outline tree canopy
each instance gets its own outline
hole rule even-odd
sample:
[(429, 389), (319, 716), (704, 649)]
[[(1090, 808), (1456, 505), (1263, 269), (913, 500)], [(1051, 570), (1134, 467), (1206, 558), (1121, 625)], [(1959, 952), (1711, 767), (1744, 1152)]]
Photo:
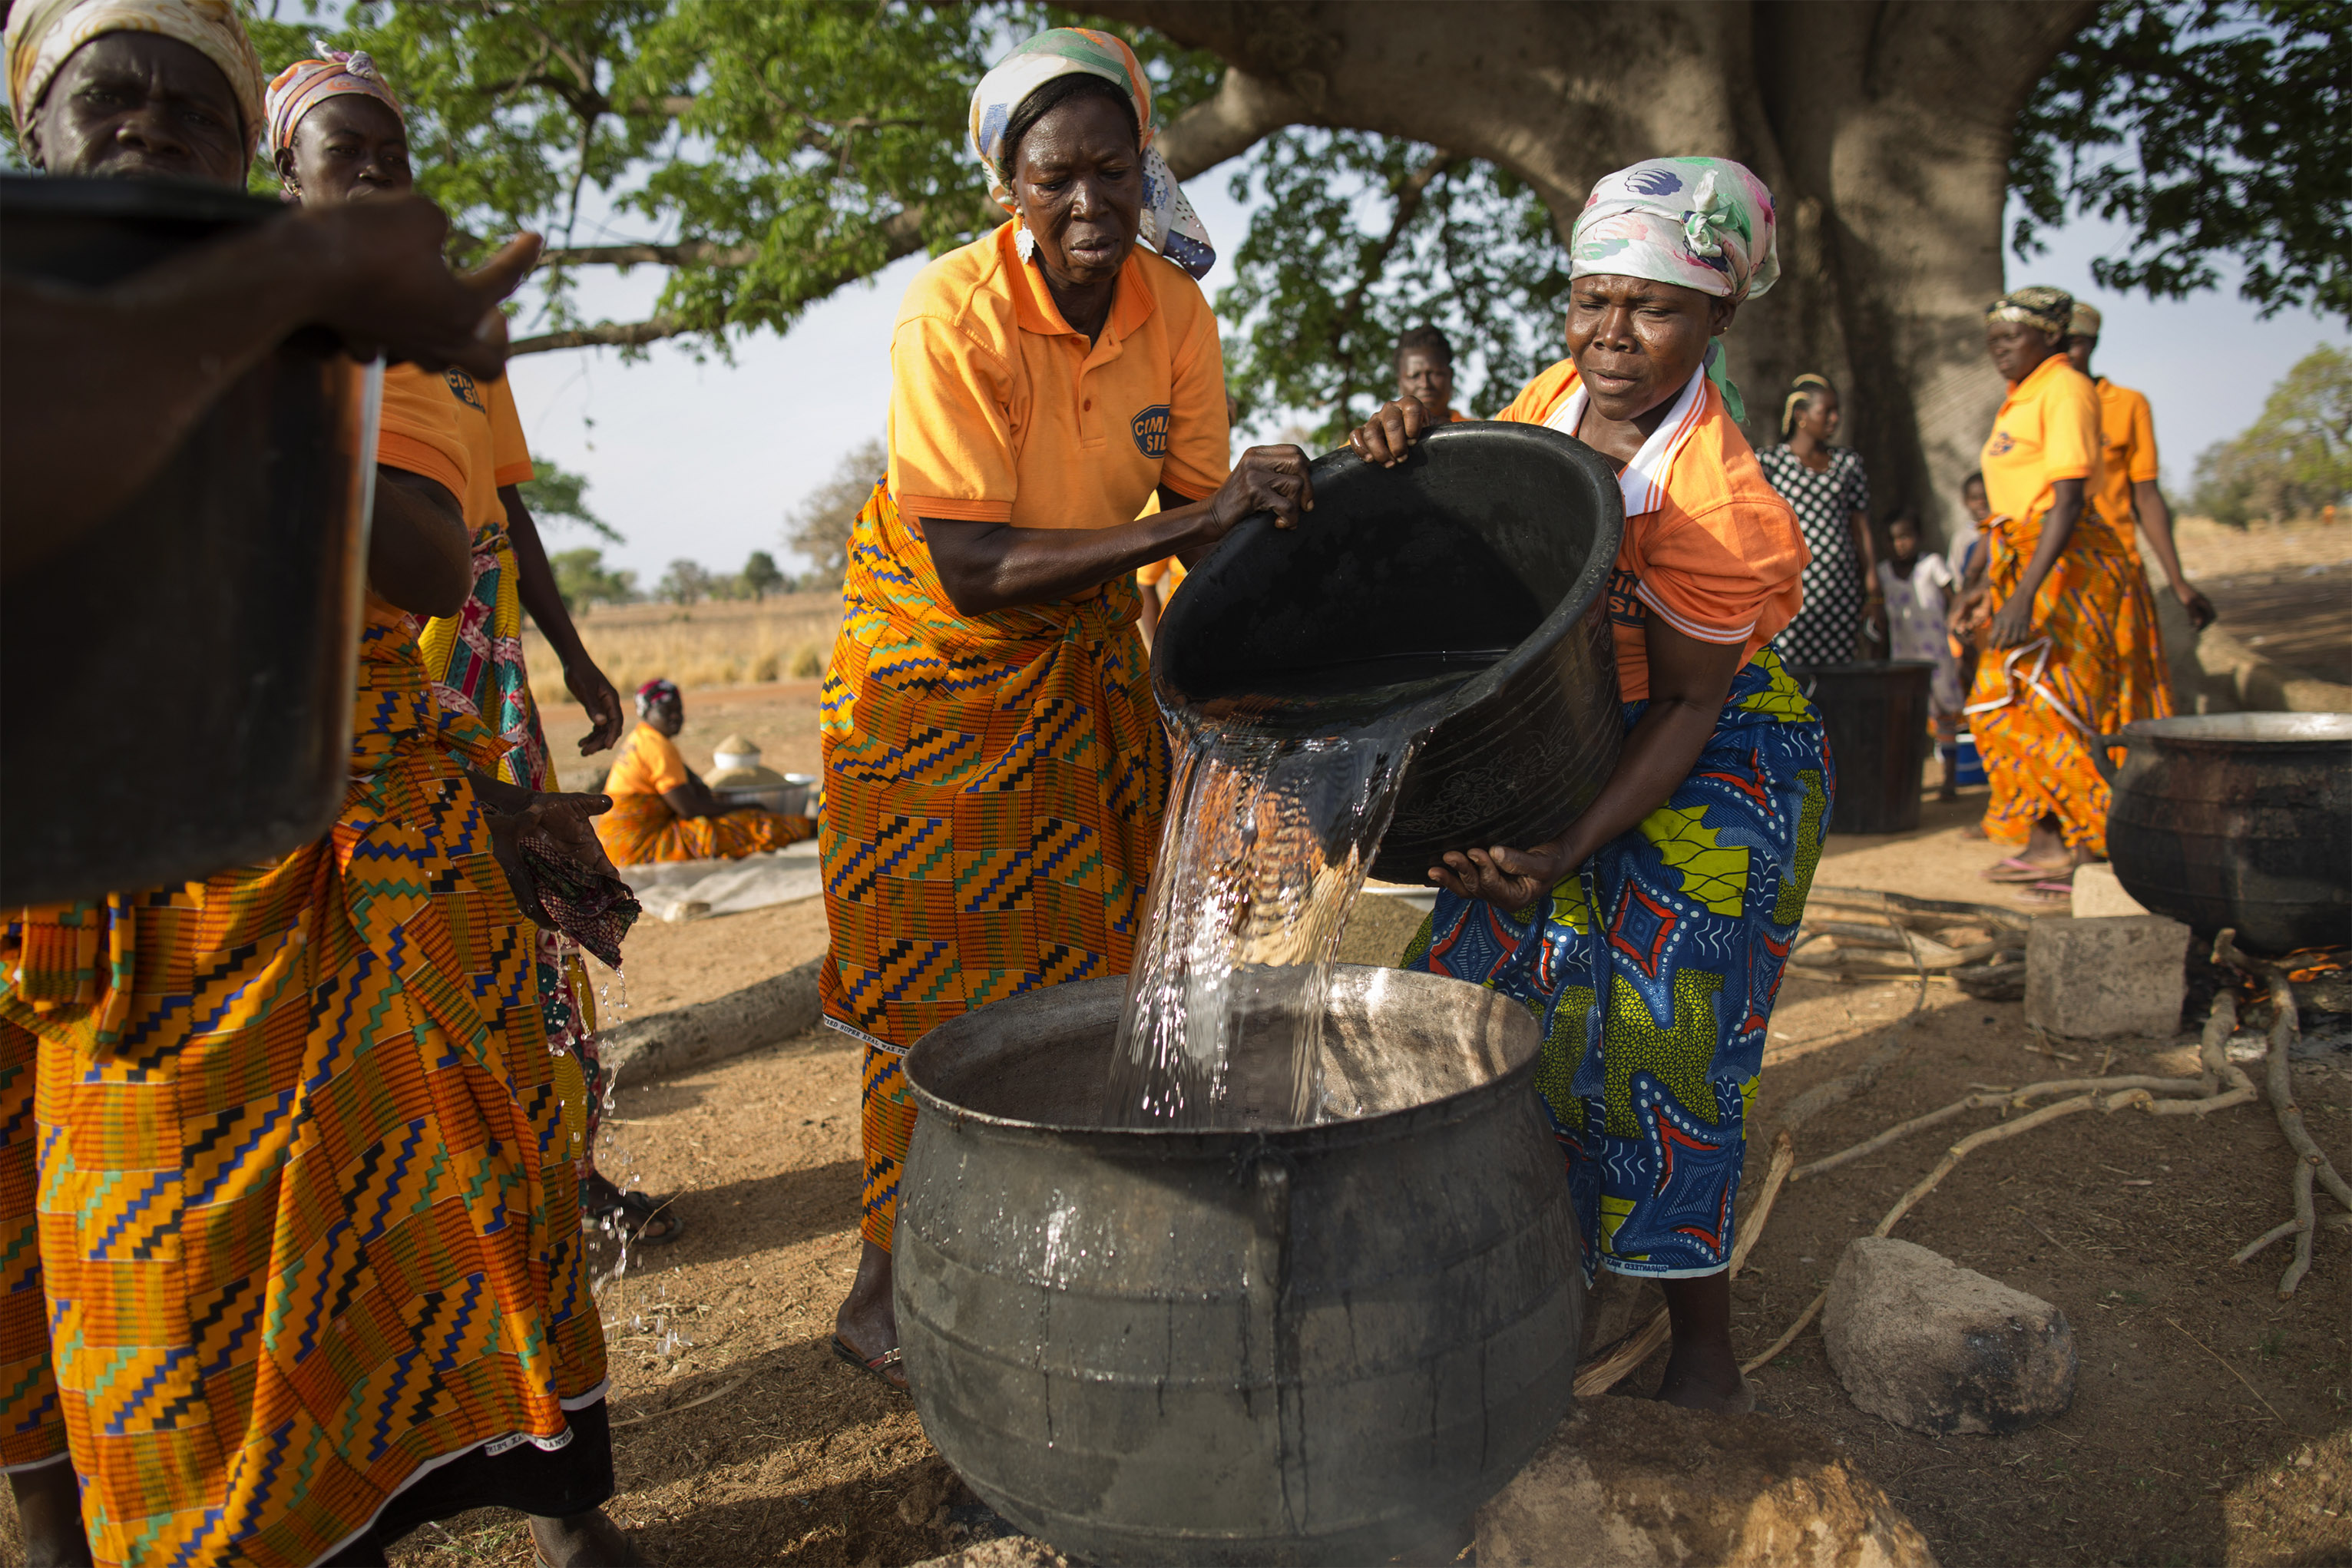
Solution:
[(2352, 498), (2352, 353), (2323, 345), (2296, 363), (2270, 394), (2259, 419), (2240, 436), (2210, 447), (2198, 458), (2193, 507), (2222, 522), (2242, 526), (2257, 519), (2284, 520), (2312, 514)]

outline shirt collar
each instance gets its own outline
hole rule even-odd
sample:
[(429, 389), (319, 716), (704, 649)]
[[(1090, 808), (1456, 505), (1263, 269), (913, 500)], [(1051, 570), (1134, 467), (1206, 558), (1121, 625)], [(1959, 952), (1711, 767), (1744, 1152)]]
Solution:
[[(1664, 504), (1666, 476), (1682, 448), (1705, 417), (1706, 374), (1703, 363), (1653, 433), (1618, 477), (1627, 517), (1654, 510)], [(1549, 424), (1565, 434), (1575, 435), (1590, 400), (1580, 374), (1567, 401)]]
[[(1068, 324), (1054, 300), (1041, 268), (1022, 259), (1013, 242), (1017, 224), (1008, 220), (996, 233), (1001, 264), (1008, 279), (1021, 329), (1044, 335), (1085, 336)], [(1139, 240), (1123, 263), (1109, 317), (1096, 347), (1129, 337), (1152, 313), (1155, 300), (1142, 272)]]

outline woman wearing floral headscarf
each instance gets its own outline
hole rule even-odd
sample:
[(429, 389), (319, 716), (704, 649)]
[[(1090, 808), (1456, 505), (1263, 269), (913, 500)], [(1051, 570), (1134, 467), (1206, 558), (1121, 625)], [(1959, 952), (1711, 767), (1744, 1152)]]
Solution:
[[(1737, 1408), (1751, 1403), (1727, 1336), (1733, 1208), (1769, 1017), (1826, 826), (1833, 784), (1820, 718), (1767, 646), (1798, 611), (1807, 552), (1796, 521), (1734, 423), (1738, 408), (1713, 338), (1777, 278), (1771, 195), (1745, 167), (1726, 160), (1675, 157), (1639, 163), (1600, 181), (1572, 234), (1567, 359), (1540, 374), (1498, 417), (1544, 425), (1579, 438), (1619, 468), (1627, 519), (1610, 595), (1626, 742), (1616, 769), (1590, 809), (1549, 843), (1451, 852), (1428, 875), (1442, 891), (1405, 964), (1489, 985), (1525, 1001), (1546, 1032), (1538, 1083), (1564, 1152), (1590, 1276), (1596, 1267), (1660, 1280), (1672, 1315), (1673, 1350), (1657, 1397), (1701, 1408)], [(1366, 460), (1393, 466), (1429, 420), (1418, 404), (1389, 404), (1350, 438)]]
[(2010, 387), (1980, 457), (1992, 514), (1988, 584), (1994, 609), (1968, 710), (1992, 793), (1983, 824), (1987, 838), (2021, 848), (1983, 873), (1990, 880), (2027, 884), (2028, 900), (2063, 903), (2074, 865), (2103, 854), (2110, 790), (2096, 768), (2090, 745), (2116, 702), (2120, 668), (2116, 634), (2139, 574), (2135, 552), (2094, 504), (2104, 477), (2098, 390), (2065, 354), (2074, 300), (2063, 290), (2032, 286), (2004, 296), (1987, 310), (1988, 352)]
[(1288, 526), (1311, 504), (1305, 455), (1293, 447), (1251, 448), (1228, 473), (1226, 404), (1216, 322), (1195, 280), (1213, 261), (1207, 237), (1152, 142), (1151, 89), (1130, 49), (1107, 32), (1057, 27), (1019, 44), (977, 87), (971, 106), (970, 142), (1007, 223), (925, 268), (906, 293), (893, 337), (888, 474), (856, 523), (845, 590), (845, 619), (824, 685), (825, 906), (832, 940), (820, 978), (826, 1022), (864, 1040), (865, 1249), (856, 1280), (837, 1318), (837, 1353), (900, 1384), (888, 1267), (899, 1170), (915, 1112), (898, 1058), (924, 1032), (962, 1013), (1018, 992), (1128, 969), (1170, 781), (1165, 742), (1147, 689), (1134, 570), (1170, 555), (1198, 556), (1246, 515), (1269, 508)]

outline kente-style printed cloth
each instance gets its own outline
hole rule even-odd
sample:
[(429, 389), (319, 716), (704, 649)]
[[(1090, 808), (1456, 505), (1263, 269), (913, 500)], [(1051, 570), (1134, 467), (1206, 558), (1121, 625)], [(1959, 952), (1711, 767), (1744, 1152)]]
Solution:
[(258, 148), (265, 124), (263, 71), (234, 0), (14, 0), (5, 31), (8, 88), (16, 126), (21, 135), (58, 71), (77, 49), (97, 37), (118, 32), (154, 33), (198, 49), (221, 70), (237, 101), (248, 157)]
[(60, 1461), (67, 1452), (66, 1429), (52, 1373), (38, 1243), (35, 1103), (36, 1045), (30, 1034), (0, 1018), (0, 1473)]
[(1865, 607), (1865, 584), (1849, 521), (1851, 512), (1869, 510), (1866, 474), (1860, 455), (1848, 447), (1829, 448), (1829, 468), (1816, 474), (1786, 445), (1775, 445), (1756, 454), (1763, 475), (1794, 511), (1811, 557), (1802, 574), (1802, 608), (1772, 645), (1788, 663), (1811, 666), (1850, 662), (1854, 658)]
[(1003, 166), (1004, 139), (1012, 117), (1027, 96), (1052, 79), (1072, 73), (1090, 74), (1110, 81), (1128, 92), (1141, 135), (1143, 195), (1139, 237), (1160, 254), (1181, 267), (1197, 281), (1212, 268), (1216, 256), (1209, 236), (1161, 153), (1156, 150), (1151, 85), (1129, 45), (1112, 34), (1090, 28), (1066, 27), (1045, 30), (1016, 46), (982, 80), (973, 92), (969, 113), (970, 145), (990, 184), (990, 196), (1008, 211), (1014, 211), (1011, 170)]
[[(557, 788), (549, 749), (530, 685), (522, 649), (519, 567), (509, 536), (502, 526), (481, 529), (472, 545), (470, 593), (457, 616), (428, 619), (417, 638), (436, 701), (446, 711), (475, 719), (496, 734), (496, 748), (484, 773), (538, 792)], [(592, 1172), (605, 1081), (596, 1041), (597, 1021), (590, 980), (575, 944), (555, 931), (534, 927), (550, 1040), (561, 1050), (577, 1055), (587, 1086), (588, 1123), (582, 1173)]]
[(1648, 159), (1597, 181), (1573, 227), (1570, 243), (1572, 278), (1596, 274), (1633, 277), (1685, 287), (1738, 301), (1764, 294), (1778, 279), (1775, 203), (1768, 188), (1746, 167), (1731, 160), (1703, 157)]
[(2073, 296), (2065, 290), (2042, 286), (2028, 286), (2003, 295), (1986, 309), (1987, 319), (2033, 326), (2055, 340), (2068, 335), (2075, 307)]
[[(1530, 908), (1514, 914), (1443, 891), (1402, 965), (1482, 984), (1525, 1002), (1545, 1032), (1537, 1081), (1563, 1151), (1590, 1281), (1596, 1268), (1667, 1279), (1711, 1274), (1727, 1267), (1733, 1241), (1733, 1209), (1745, 1152), (1744, 1115), (1756, 1092), (1770, 1015), (1820, 854), (1835, 786), (1820, 716), (1769, 648), (1738, 671), (1715, 731), (1690, 774), (1664, 805)], [(1629, 731), (1648, 706), (1638, 700), (1622, 708)]]
[(593, 819), (597, 833), (614, 866), (623, 868), (656, 862), (741, 858), (782, 847), (811, 837), (810, 819), (786, 816), (755, 806), (713, 817), (680, 818), (659, 795), (610, 793), (612, 809)]
[(290, 146), (302, 118), (323, 100), (341, 94), (356, 93), (374, 98), (404, 121), (404, 110), (395, 92), (381, 79), (371, 55), (327, 49), (314, 43), (323, 57), (295, 61), (269, 81), (265, 99), (268, 152), (273, 154)]
[[(2103, 521), (2086, 510), (2034, 597), (2032, 637), (2018, 648), (1983, 650), (1966, 711), (1987, 773), (1990, 797), (1982, 825), (1989, 839), (2005, 845), (2022, 843), (2037, 819), (2054, 816), (2065, 843), (2103, 857), (2111, 792), (2093, 760), (2089, 742), (2132, 718), (2168, 716), (2172, 705), (2146, 578)], [(1990, 524), (1989, 602), (1997, 607), (2013, 593), (2039, 542), (2040, 528), (2003, 515)]]
[(830, 946), (819, 975), (825, 1016), (833, 1026), (895, 1052), (963, 1012), (1031, 989), (1129, 970), (1171, 780), (1166, 738), (1150, 694), (1132, 574), (1123, 574), (1076, 598), (963, 617), (952, 608), (923, 542), (879, 485), (855, 525), (844, 592), (845, 617), (822, 690), (824, 804), (819, 836)]
[[(310, 1564), (352, 1538), (409, 1482), (488, 1443), (570, 1448), (566, 1414), (604, 1397), (602, 1325), (586, 1285), (573, 1174), (580, 1079), (546, 1044), (530, 934), (490, 850), (485, 815), (451, 752), (487, 762), (491, 738), (433, 703), (408, 619), (371, 596), (362, 632), (351, 784), (331, 834), (281, 860), (93, 903), (22, 911), (0, 941), (0, 1081), (14, 1085), (37, 1048), (38, 1287), (45, 1291), (54, 1374), (95, 1559), (104, 1564)], [(21, 1436), (42, 1420), (38, 1392), (19, 1383), (0, 1393), (0, 1429)]]
[(913, 1130), (918, 1107), (904, 1074), (902, 1055), (897, 1049), (870, 1044), (865, 1047), (861, 1075), (861, 1140), (864, 1163), (861, 1231), (863, 1237), (887, 1251), (892, 1242), (901, 1173)]

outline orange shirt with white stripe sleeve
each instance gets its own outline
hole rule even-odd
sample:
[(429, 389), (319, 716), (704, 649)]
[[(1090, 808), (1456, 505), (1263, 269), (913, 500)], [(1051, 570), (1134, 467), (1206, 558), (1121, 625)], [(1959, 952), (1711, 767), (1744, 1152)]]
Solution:
[[(1621, 695), (1628, 702), (1650, 696), (1645, 640), (1648, 617), (1654, 614), (1685, 636), (1715, 644), (1739, 644), (1750, 658), (1791, 621), (1802, 604), (1801, 578), (1810, 555), (1792, 510), (1765, 479), (1749, 445), (1701, 369), (1678, 395), (1660, 425), (1620, 475), (1626, 521), (1609, 593)], [(1571, 359), (1539, 373), (1496, 419), (1543, 425), (1574, 437), (1589, 403)]]
[(2101, 405), (2102, 480), (2095, 503), (2126, 551), (2137, 562), (2137, 519), (2133, 493), (2136, 484), (2158, 478), (2158, 458), (2150, 405), (2145, 395), (2099, 377), (2095, 384)]
[(1004, 523), (1036, 529), (1100, 529), (1131, 521), (1162, 484), (1192, 500), (1211, 496), (1229, 473), (1227, 411), (1217, 322), (1196, 281), (1176, 266), (1139, 245), (1123, 264), (1108, 319), (1093, 342), (1065, 321), (1038, 268), (1019, 258), (1011, 223), (934, 261), (908, 287), (893, 332), (888, 488), (903, 515)]
[(2061, 354), (2053, 354), (2011, 387), (1982, 449), (1980, 465), (1990, 510), (2019, 520), (2021, 542), (2038, 538), (2042, 519), (2055, 502), (2055, 483), (2072, 478), (2084, 480), (2086, 504), (2069, 545), (2091, 548), (2112, 538), (2095, 509), (2104, 484), (2100, 402), (2093, 383)]

